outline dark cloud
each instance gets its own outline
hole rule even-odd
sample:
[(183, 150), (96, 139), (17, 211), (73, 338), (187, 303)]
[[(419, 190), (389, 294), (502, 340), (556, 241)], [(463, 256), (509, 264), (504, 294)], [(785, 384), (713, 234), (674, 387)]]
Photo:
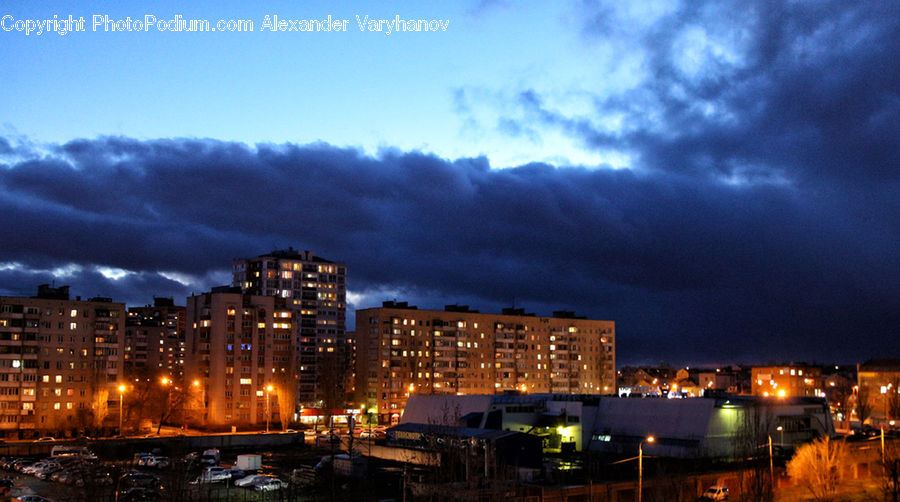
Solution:
[[(506, 132), (541, 125), (581, 139), (590, 148), (603, 149), (613, 147), (632, 153), (639, 159), (635, 167), (707, 176), (736, 177), (753, 181), (785, 178), (806, 184), (836, 179), (864, 183), (896, 182), (900, 173), (900, 143), (895, 132), (900, 119), (900, 72), (893, 70), (900, 55), (900, 5), (895, 2), (740, 2), (685, 2), (648, 25), (621, 17), (607, 5), (585, 4), (582, 33), (596, 42), (623, 35), (622, 29), (630, 29), (646, 75), (641, 83), (621, 93), (596, 95), (594, 111), (581, 117), (560, 113), (547, 103), (550, 96), (535, 89), (524, 89), (517, 98), (525, 117), (503, 118)], [(624, 127), (612, 132), (596, 125), (608, 116), (622, 116)], [(508, 122), (520, 121), (518, 129)]]
[[(386, 150), (376, 157), (326, 145), (247, 145), (210, 140), (101, 138), (75, 141), (52, 148), (53, 153), (0, 168), (0, 257), (0, 289), (30, 295), (36, 284), (54, 280), (50, 270), (75, 263), (83, 269), (54, 277), (57, 284), (73, 284), (73, 294), (107, 296), (134, 304), (149, 303), (154, 295), (181, 297), (227, 280), (231, 259), (293, 245), (348, 264), (351, 291), (401, 297), (431, 308), (458, 301), (489, 312), (514, 303), (543, 314), (567, 308), (591, 317), (618, 321), (622, 360), (826, 359), (863, 358), (872, 351), (865, 343), (897, 332), (898, 228), (882, 205), (897, 194), (897, 186), (886, 184), (868, 198), (839, 186), (824, 188), (771, 183), (729, 184), (713, 178), (658, 171), (557, 168), (538, 163), (494, 171), (484, 158), (449, 161), (421, 153)], [(114, 280), (101, 274), (98, 265), (134, 272)]]

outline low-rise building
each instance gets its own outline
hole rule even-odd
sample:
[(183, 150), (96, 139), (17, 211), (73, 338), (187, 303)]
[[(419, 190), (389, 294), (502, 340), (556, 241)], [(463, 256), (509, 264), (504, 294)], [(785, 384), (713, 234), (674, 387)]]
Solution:
[(815, 397), (824, 397), (821, 367), (804, 364), (788, 364), (776, 366), (756, 366), (751, 368), (752, 389), (752, 395), (766, 397), (772, 396), (777, 397), (796, 397), (800, 396)]
[(540, 436), (547, 451), (591, 451), (620, 454), (634, 454), (643, 441), (646, 455), (673, 457), (732, 457), (741, 455), (740, 445), (755, 444), (771, 435), (775, 447), (790, 449), (793, 444), (824, 436), (833, 436), (835, 431), (827, 403), (821, 398), (794, 397), (781, 399), (746, 396), (683, 399), (627, 398), (582, 394), (503, 394), (483, 396), (413, 395), (408, 401), (401, 423), (457, 425), (480, 429), (516, 431)]

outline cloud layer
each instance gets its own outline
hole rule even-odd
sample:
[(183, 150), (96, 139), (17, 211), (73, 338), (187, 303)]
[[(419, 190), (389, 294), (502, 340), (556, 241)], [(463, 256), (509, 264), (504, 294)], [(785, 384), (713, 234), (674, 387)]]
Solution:
[(376, 158), (326, 145), (246, 145), (209, 140), (139, 140), (117, 137), (74, 141), (0, 168), (0, 211), (7, 221), (0, 230), (0, 253), (7, 264), (0, 271), (0, 284), (9, 292), (26, 295), (55, 272), (57, 283), (70, 283), (85, 296), (102, 295), (137, 304), (149, 302), (153, 295), (183, 296), (227, 280), (231, 259), (291, 246), (316, 250), (322, 256), (348, 263), (350, 289), (372, 303), (389, 290), (429, 306), (466, 301), (488, 312), (515, 303), (546, 314), (554, 307), (619, 322), (620, 346), (630, 357), (727, 359), (733, 357), (810, 358), (868, 352), (858, 345), (862, 329), (873, 341), (894, 332), (897, 325), (898, 241), (876, 217), (877, 200), (852, 202), (822, 190), (774, 184), (736, 184), (672, 173), (532, 165), (492, 171), (486, 159), (445, 160), (419, 153), (386, 151)]

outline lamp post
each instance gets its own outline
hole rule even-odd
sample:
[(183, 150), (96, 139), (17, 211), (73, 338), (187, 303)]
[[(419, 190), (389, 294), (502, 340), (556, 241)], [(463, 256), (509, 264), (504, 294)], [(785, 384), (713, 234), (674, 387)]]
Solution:
[(123, 384), (118, 387), (120, 396), (119, 405), (119, 435), (124, 437), (123, 426), (123, 420), (124, 398), (124, 393), (126, 389), (125, 385)]
[(779, 444), (782, 451), (784, 451), (784, 447), (783, 434), (784, 430), (783, 426), (778, 425), (776, 428), (780, 435)]
[(768, 450), (769, 454), (770, 472), (770, 479), (772, 484), (772, 488), (774, 491), (774, 473), (773, 454), (772, 439), (771, 434), (768, 434)]
[(639, 468), (639, 477), (637, 502), (641, 502), (642, 498), (642, 488), (643, 466), (643, 453), (642, 453), (644, 441), (651, 443), (655, 441), (655, 436), (649, 436), (642, 440), (639, 444), (638, 454)]
[(269, 433), (270, 421), (269, 395), (269, 394), (273, 389), (273, 385), (269, 385), (265, 388), (266, 406), (266, 433)]

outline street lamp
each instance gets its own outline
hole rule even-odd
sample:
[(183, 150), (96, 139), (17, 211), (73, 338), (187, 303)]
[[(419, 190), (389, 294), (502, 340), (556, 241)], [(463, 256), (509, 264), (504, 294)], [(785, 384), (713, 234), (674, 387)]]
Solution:
[(642, 488), (643, 466), (643, 452), (642, 454), (644, 440), (648, 443), (652, 443), (656, 440), (654, 436), (649, 436), (642, 440), (639, 444), (638, 454), (639, 468), (639, 478), (638, 491), (637, 502), (641, 502), (642, 498)]
[(266, 394), (265, 392), (266, 402), (266, 432), (269, 433), (270, 421), (269, 395), (269, 394), (273, 389), (273, 385), (269, 385), (265, 388)]
[(119, 405), (119, 435), (124, 437), (123, 428), (123, 420), (124, 398), (124, 393), (126, 389), (125, 385), (123, 384), (118, 387), (120, 396)]

